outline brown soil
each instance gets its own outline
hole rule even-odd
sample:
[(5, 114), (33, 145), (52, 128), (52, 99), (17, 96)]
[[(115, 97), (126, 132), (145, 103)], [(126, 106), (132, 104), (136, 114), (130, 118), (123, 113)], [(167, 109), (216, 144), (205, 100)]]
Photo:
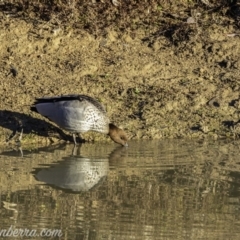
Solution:
[[(240, 66), (240, 4), (236, 1), (181, 1), (177, 4), (172, 1), (130, 1), (118, 0), (120, 6), (115, 6), (109, 1), (89, 1), (78, 4), (74, 1), (45, 1), (41, 4), (37, 1), (16, 1), (10, 4), (3, 0), (0, 4), (0, 19), (1, 23), (0, 38), (1, 45), (0, 52), (0, 99), (1, 103), (0, 116), (0, 134), (2, 144), (23, 127), (23, 142), (50, 142), (59, 140), (57, 128), (40, 116), (30, 111), (29, 107), (36, 97), (66, 94), (86, 94), (98, 99), (106, 106), (110, 119), (125, 130), (132, 139), (195, 137), (238, 137), (240, 130), (239, 118), (240, 112), (240, 100), (239, 96), (240, 78), (239, 70)], [(103, 140), (103, 135), (90, 133), (83, 136), (88, 140)]]

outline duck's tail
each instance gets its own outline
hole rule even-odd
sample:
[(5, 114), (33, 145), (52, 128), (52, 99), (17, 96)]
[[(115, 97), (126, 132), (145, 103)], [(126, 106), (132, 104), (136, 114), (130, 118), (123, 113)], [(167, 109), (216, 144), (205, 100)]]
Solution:
[(35, 105), (32, 105), (30, 108), (30, 110), (38, 113), (37, 108), (36, 109)]

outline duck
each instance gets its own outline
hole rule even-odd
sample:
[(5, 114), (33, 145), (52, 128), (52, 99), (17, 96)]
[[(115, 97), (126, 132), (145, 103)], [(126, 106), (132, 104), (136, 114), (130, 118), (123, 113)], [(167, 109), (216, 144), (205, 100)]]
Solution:
[(128, 146), (127, 139), (128, 141), (127, 135), (124, 130), (111, 123), (108, 117), (104, 106), (100, 102), (95, 99), (91, 97), (86, 95), (81, 95), (73, 94), (71, 95), (65, 95), (49, 97), (45, 97), (35, 98), (35, 102), (31, 105), (30, 109), (49, 119), (61, 128), (73, 134), (73, 140), (75, 145), (77, 145), (76, 137), (75, 133), (81, 134), (89, 131), (93, 131), (109, 135), (114, 142), (126, 147)]

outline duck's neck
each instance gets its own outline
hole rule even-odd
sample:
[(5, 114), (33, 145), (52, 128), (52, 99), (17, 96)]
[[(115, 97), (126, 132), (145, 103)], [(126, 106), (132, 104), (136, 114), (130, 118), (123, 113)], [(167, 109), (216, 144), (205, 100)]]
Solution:
[(111, 123), (109, 123), (109, 128), (108, 135), (111, 135), (111, 133), (118, 130), (119, 128), (118, 127)]

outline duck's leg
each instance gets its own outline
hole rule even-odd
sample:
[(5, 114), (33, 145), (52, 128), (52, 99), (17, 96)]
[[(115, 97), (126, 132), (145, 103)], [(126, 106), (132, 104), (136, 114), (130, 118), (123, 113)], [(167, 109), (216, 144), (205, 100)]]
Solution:
[(23, 157), (23, 153), (21, 145), (21, 142), (23, 134), (23, 127), (21, 127), (21, 131), (17, 141), (16, 142), (16, 143), (18, 147), (19, 152), (20, 150), (21, 157)]
[(85, 143), (85, 139), (82, 138), (81, 133), (78, 133), (79, 141), (81, 143)]
[(18, 149), (20, 152), (22, 158), (24, 156), (23, 153), (23, 151), (21, 145)]
[(23, 126), (21, 129), (20, 137), (19, 135), (18, 141), (21, 142), (23, 134)]
[(75, 145), (78, 145), (76, 140), (76, 136), (74, 132), (73, 135), (73, 140)]
[(72, 152), (72, 156), (80, 156), (80, 153), (81, 145), (74, 145)]

